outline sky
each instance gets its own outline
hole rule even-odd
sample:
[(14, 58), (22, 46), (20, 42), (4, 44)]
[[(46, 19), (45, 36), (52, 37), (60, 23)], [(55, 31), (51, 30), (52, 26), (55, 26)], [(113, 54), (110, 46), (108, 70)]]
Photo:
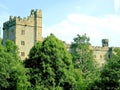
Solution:
[(109, 39), (109, 45), (110, 47), (115, 46), (120, 47), (120, 4), (120, 0), (18, 0), (0, 0), (0, 19), (1, 35), (0, 35), (2, 38), (2, 26), (4, 22), (9, 20), (9, 15), (16, 16), (26, 17), (30, 15), (30, 13), (31, 9), (35, 9), (42, 10), (42, 35), (44, 37), (46, 37), (52, 33), (57, 37), (60, 39), (69, 43), (73, 42), (73, 37), (74, 39), (77, 35), (78, 34), (82, 35), (85, 34), (90, 38), (90, 43), (94, 46), (101, 46), (101, 40), (104, 39)]

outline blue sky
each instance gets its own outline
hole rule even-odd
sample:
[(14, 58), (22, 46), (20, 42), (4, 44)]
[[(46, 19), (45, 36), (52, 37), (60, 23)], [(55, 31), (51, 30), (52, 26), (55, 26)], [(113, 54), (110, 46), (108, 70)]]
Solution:
[(10, 15), (17, 16), (25, 17), (29, 16), (31, 9), (42, 9), (43, 15), (43, 37), (45, 37), (51, 33), (55, 34), (58, 38), (62, 40), (68, 42), (66, 43), (70, 43), (72, 42), (74, 37), (76, 37), (77, 34), (83, 35), (85, 33), (89, 36), (91, 40), (90, 39), (91, 44), (97, 46), (101, 46), (101, 39), (105, 38), (109, 39), (110, 46), (119, 46), (120, 48), (120, 38), (119, 40), (120, 34), (120, 9), (119, 4), (120, 6), (120, 0), (58, 0), (33, 0), (18, 0), (0, 0), (0, 27), (2, 27), (3, 22), (7, 21), (8, 20)]

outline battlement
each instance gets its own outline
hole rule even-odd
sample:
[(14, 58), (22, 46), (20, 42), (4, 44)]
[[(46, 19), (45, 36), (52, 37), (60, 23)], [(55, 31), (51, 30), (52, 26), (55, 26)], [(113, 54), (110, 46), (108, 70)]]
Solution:
[(5, 27), (9, 26), (7, 27), (9, 27), (16, 24), (24, 25), (27, 26), (25, 25), (34, 26), (35, 20), (35, 18), (42, 18), (42, 10), (35, 9), (37, 10), (31, 10), (30, 15), (26, 17), (22, 18), (19, 16), (18, 17), (14, 16), (9, 16), (9, 21), (6, 22), (2, 25)]
[(96, 46), (92, 46), (92, 49), (95, 51), (108, 51), (109, 49), (109, 47), (104, 47)]
[(32, 9), (31, 12), (30, 16), (35, 16), (41, 18), (42, 18), (42, 10), (35, 9), (37, 10)]

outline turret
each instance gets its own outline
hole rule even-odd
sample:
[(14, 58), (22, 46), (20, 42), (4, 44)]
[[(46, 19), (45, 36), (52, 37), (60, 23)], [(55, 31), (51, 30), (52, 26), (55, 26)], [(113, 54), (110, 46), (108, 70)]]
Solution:
[(109, 40), (107, 39), (102, 39), (102, 47), (108, 47), (109, 45)]

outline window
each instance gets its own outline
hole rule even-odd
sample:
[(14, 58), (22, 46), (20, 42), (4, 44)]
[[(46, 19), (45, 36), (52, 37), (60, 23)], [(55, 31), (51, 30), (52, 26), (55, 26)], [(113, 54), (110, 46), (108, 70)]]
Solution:
[(21, 45), (25, 45), (25, 42), (23, 41), (21, 41)]
[(21, 30), (21, 35), (25, 35), (25, 30)]
[(23, 52), (21, 52), (21, 56), (25, 56), (25, 53)]

